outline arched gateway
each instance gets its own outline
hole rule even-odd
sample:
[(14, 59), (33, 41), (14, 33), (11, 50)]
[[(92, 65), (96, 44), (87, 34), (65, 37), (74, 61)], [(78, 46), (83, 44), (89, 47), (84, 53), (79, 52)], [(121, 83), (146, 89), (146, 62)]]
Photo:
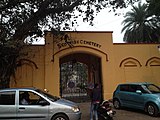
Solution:
[(98, 57), (92, 54), (76, 52), (77, 53), (72, 53), (61, 58), (60, 59), (60, 95), (65, 98), (68, 99), (79, 101), (85, 101), (89, 99), (89, 94), (91, 89), (93, 89), (93, 85), (96, 83), (100, 84), (102, 87), (101, 72), (101, 58)]
[[(54, 80), (59, 80), (57, 86), (59, 86), (59, 95), (68, 99), (85, 101), (89, 99), (89, 95), (92, 88), (93, 89), (94, 84), (96, 83), (100, 84), (102, 93), (103, 93), (103, 80), (106, 79), (104, 75), (103, 73), (102, 75), (102, 69), (105, 70), (106, 68), (104, 67), (108, 60), (108, 58), (107, 54), (103, 51), (102, 50), (103, 46), (101, 42), (97, 42), (94, 38), (89, 38), (87, 39), (82, 36), (79, 34), (75, 35), (77, 34), (70, 32), (65, 34), (69, 35), (70, 41), (68, 44), (66, 41), (54, 42), (54, 46), (53, 63), (53, 74), (56, 75)], [(91, 37), (93, 36), (89, 36), (87, 37)], [(81, 36), (76, 36), (79, 35)]]

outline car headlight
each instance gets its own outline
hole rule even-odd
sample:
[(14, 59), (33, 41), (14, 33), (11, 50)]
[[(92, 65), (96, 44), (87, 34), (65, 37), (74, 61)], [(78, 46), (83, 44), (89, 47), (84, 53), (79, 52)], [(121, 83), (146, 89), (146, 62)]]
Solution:
[(72, 107), (73, 112), (79, 112), (80, 110), (78, 106), (74, 106), (76, 107)]

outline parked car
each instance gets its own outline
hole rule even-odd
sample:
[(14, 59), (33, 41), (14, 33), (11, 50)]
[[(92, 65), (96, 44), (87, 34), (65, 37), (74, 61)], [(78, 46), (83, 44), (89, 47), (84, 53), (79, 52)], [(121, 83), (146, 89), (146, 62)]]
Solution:
[(146, 111), (149, 115), (153, 116), (157, 116), (160, 112), (160, 88), (157, 86), (153, 84), (149, 83), (128, 83), (126, 84), (119, 84), (113, 94), (113, 104), (116, 109), (119, 109), (121, 107), (127, 107), (136, 109), (140, 109)]
[(53, 96), (41, 90), (34, 88), (10, 88), (8, 89), (4, 89), (0, 90), (0, 119), (15, 120), (30, 120), (28, 119), (33, 120), (80, 120), (81, 118), (81, 112), (77, 104), (73, 102), (64, 99), (58, 98), (60, 97)]

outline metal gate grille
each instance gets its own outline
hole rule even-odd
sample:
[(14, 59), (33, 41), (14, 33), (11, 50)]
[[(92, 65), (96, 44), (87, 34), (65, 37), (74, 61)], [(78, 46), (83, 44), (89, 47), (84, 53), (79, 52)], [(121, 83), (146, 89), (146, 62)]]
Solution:
[[(61, 95), (62, 97), (73, 101), (79, 102), (88, 100), (88, 98), (89, 98), (87, 93), (87, 89), (86, 89), (88, 85), (88, 66), (85, 64), (79, 62), (69, 61), (71, 62), (62, 63), (60, 67), (60, 83), (61, 89), (60, 87)], [(80, 101), (78, 100), (82, 100)]]

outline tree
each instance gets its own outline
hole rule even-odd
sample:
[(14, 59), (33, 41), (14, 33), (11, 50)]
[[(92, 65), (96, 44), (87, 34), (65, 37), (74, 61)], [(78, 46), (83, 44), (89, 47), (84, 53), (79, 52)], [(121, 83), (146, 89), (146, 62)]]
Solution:
[(147, 0), (147, 1), (149, 4), (149, 8), (148, 9), (150, 13), (150, 14), (158, 16), (160, 16), (160, 0)]
[(138, 6), (133, 6), (131, 10), (132, 11), (127, 12), (125, 16), (124, 16), (125, 18), (122, 23), (124, 26), (122, 30), (122, 32), (125, 32), (123, 40), (128, 43), (155, 43), (160, 42), (159, 40), (160, 36), (160, 23), (159, 19), (156, 18), (158, 17), (153, 16), (148, 13), (148, 8), (147, 4), (143, 4), (139, 3)]
[(95, 15), (102, 9), (108, 7), (112, 7), (114, 11), (115, 9), (127, 7), (128, 4), (138, 0), (1, 0), (0, 3), (0, 88), (10, 87), (9, 86), (10, 77), (15, 74), (17, 66), (17, 62), (23, 54), (22, 52), (28, 42), (24, 42), (26, 37), (30, 36), (31, 37), (29, 42), (32, 42), (34, 40), (33, 38), (43, 35), (43, 30), (51, 30), (54, 34), (58, 32), (57, 31), (69, 29), (75, 26), (77, 23), (76, 19), (80, 17), (85, 21), (86, 21), (93, 25), (92, 21), (93, 21)]

